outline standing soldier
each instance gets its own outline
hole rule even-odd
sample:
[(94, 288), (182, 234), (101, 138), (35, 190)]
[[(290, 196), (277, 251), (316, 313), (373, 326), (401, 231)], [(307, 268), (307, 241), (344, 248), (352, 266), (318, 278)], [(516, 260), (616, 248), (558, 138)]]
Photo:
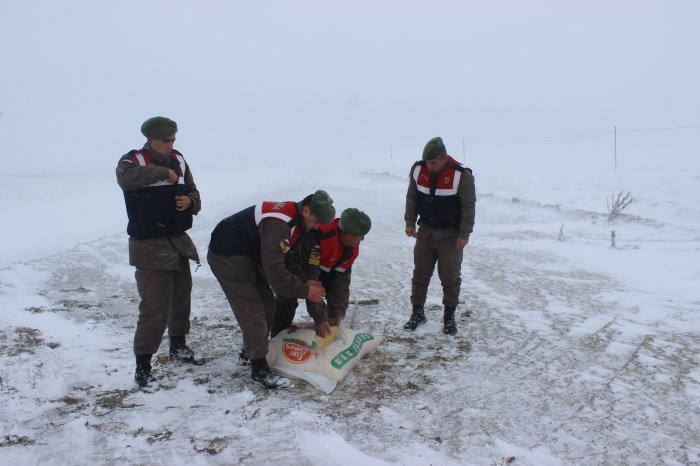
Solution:
[[(352, 270), (352, 266), (359, 254), (359, 246), (372, 226), (369, 216), (356, 208), (350, 208), (343, 211), (339, 219), (335, 219), (332, 223), (322, 225), (305, 239), (298, 258), (299, 264), (306, 264), (298, 273), (309, 279), (321, 281), (326, 293), (326, 301), (316, 303), (306, 300), (307, 310), (314, 320), (318, 335), (322, 337), (327, 334), (332, 326), (338, 326), (345, 316), (348, 307)], [(272, 336), (291, 326), (298, 303), (296, 298), (278, 298), (275, 316), (271, 330)]]
[(135, 277), (140, 298), (139, 314), (134, 341), (134, 351), (136, 358), (135, 381), (144, 392), (158, 391), (159, 385), (151, 372), (151, 359), (158, 349), (167, 325), (170, 341), (169, 358), (198, 365), (204, 363), (186, 344), (186, 335), (190, 329), (190, 317), (192, 281), (189, 260), (200, 263), (196, 247), (186, 232), (192, 226), (193, 216), (201, 210), (200, 196), (188, 165), (181, 153), (173, 149), (178, 124), (168, 118), (155, 117), (144, 121), (140, 131), (148, 139), (142, 149), (130, 151), (119, 159), (116, 171), (117, 182), (123, 190), (128, 218), (129, 252), (129, 263), (136, 267)]
[[(411, 169), (404, 216), (407, 236), (417, 238), (414, 250), (414, 269), (411, 294), (412, 314), (404, 326), (405, 331), (413, 331), (426, 320), (424, 310), (429, 283), (437, 261), (438, 273), (443, 288), (444, 322), (443, 333), (453, 335), (457, 333), (455, 313), (459, 300), (463, 251), (473, 230), (476, 200), (474, 178), (470, 169), (463, 166), (447, 154), (442, 138), (437, 137), (429, 140), (423, 151), (422, 161), (416, 162)], [(418, 216), (419, 227), (417, 234), (415, 226)]]
[(212, 232), (207, 259), (212, 271), (222, 288), (242, 331), (244, 347), (239, 359), (239, 364), (248, 361), (252, 368), (252, 380), (268, 388), (275, 388), (287, 385), (289, 381), (274, 374), (269, 367), (266, 360), (269, 330), (275, 311), (275, 296), (306, 298), (313, 302), (320, 302), (326, 293), (319, 281), (312, 280), (304, 281), (285, 267), (285, 255), (296, 246), (303, 233), (318, 229), (320, 223), (330, 222), (336, 216), (332, 200), (326, 192), (319, 190), (299, 202), (264, 202), (247, 208), (221, 221)]

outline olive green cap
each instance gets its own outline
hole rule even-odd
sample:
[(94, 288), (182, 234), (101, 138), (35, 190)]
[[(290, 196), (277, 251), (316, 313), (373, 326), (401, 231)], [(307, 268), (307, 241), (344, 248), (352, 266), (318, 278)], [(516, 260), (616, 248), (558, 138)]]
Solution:
[(348, 208), (342, 212), (339, 223), (339, 229), (343, 231), (348, 232), (356, 236), (362, 236), (367, 234), (371, 227), (371, 221), (368, 215), (356, 208)]
[(320, 223), (324, 224), (331, 223), (335, 217), (335, 209), (333, 206), (333, 201), (328, 194), (328, 193), (322, 190), (317, 190), (312, 196), (310, 205), (311, 211), (317, 218)]
[(150, 139), (164, 139), (175, 134), (178, 130), (176, 122), (165, 117), (158, 116), (149, 119), (144, 122), (141, 127), (141, 131), (144, 136)]
[(435, 158), (439, 156), (443, 156), (447, 155), (445, 146), (441, 137), (435, 137), (428, 141), (424, 148), (422, 158), (423, 161), (433, 160)]

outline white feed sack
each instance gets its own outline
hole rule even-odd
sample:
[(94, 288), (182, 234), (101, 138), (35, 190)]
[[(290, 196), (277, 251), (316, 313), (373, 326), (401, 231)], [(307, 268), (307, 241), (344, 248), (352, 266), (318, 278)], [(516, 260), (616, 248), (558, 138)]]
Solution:
[(267, 359), (270, 366), (278, 372), (288, 377), (306, 380), (314, 386), (327, 394), (331, 393), (336, 386), (359, 361), (366, 354), (376, 349), (383, 337), (363, 332), (341, 327), (335, 339), (323, 349), (318, 339), (314, 339), (316, 331), (312, 328), (293, 328), (282, 331), (270, 341)]

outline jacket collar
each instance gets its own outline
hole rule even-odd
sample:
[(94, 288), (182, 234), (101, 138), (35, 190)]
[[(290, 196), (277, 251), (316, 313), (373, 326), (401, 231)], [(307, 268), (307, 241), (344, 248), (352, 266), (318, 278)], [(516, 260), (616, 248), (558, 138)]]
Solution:
[(154, 162), (161, 164), (167, 163), (169, 161), (170, 157), (168, 156), (164, 156), (158, 153), (149, 146), (148, 143), (145, 143), (142, 150), (147, 153), (151, 157)]

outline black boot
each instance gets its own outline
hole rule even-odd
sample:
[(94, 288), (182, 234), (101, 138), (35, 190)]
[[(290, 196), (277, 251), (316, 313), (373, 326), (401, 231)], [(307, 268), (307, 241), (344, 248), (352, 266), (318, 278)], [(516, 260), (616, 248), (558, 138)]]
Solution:
[(410, 319), (405, 323), (403, 328), (408, 331), (414, 331), (418, 326), (426, 321), (423, 305), (414, 305), (412, 313)]
[(277, 388), (286, 387), (291, 384), (289, 380), (283, 377), (281, 377), (272, 372), (265, 358), (258, 359), (251, 359), (252, 373), (252, 377), (253, 381), (267, 388)]
[(449, 335), (455, 335), (457, 332), (457, 328), (454, 315), (456, 310), (456, 306), (445, 306), (444, 315), (444, 326), (443, 333)]
[(251, 362), (249, 358), (247, 357), (244, 346), (242, 347), (238, 355), (238, 360), (237, 365), (242, 366), (251, 366)]
[(205, 363), (205, 359), (195, 357), (195, 353), (187, 346), (185, 336), (170, 336), (170, 348), (169, 355), (171, 359), (196, 365), (201, 365)]
[(144, 393), (152, 393), (158, 391), (160, 388), (160, 384), (153, 376), (151, 372), (151, 359), (152, 355), (136, 355), (136, 361), (135, 382)]

